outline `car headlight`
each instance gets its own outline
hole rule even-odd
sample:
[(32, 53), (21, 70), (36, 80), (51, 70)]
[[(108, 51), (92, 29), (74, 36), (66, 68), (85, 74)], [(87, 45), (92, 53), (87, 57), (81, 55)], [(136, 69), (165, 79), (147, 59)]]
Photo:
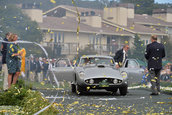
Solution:
[(80, 73), (79, 71), (79, 76), (82, 77), (86, 76), (85, 75), (85, 74), (82, 70)]
[(127, 79), (128, 75), (126, 72), (121, 72), (121, 76), (125, 79)]

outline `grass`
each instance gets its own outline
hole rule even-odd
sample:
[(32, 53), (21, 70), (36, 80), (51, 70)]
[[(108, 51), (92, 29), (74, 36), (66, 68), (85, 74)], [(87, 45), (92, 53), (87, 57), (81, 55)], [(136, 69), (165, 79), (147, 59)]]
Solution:
[[(26, 82), (20, 79), (19, 78), (18, 84), (14, 85), (13, 84), (9, 90), (5, 92), (0, 92), (0, 114), (4, 115), (5, 114), (17, 114), (21, 115), (30, 114), (30, 115), (35, 113), (47, 106), (51, 104), (50, 103), (49, 100), (45, 99), (39, 91), (33, 91), (29, 89), (32, 88), (24, 83)], [(50, 107), (45, 110), (45, 111), (40, 114), (43, 115), (48, 115), (46, 114), (54, 115), (58, 113), (58, 109), (52, 105)]]
[(168, 81), (169, 82), (161, 81), (161, 86), (164, 87), (172, 87), (172, 82)]
[(4, 89), (3, 88), (3, 77), (1, 75), (0, 78), (2, 81), (0, 81), (0, 90)]

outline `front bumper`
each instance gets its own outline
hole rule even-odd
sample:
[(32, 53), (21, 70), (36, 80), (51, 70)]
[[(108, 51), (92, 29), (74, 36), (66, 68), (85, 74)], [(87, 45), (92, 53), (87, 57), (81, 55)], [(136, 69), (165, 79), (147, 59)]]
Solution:
[(106, 87), (107, 86), (103, 87), (98, 84), (92, 84), (82, 83), (78, 83), (79, 86), (84, 88), (89, 87), (91, 89), (103, 89), (116, 88), (124, 87), (128, 87), (128, 86), (127, 82), (123, 82), (120, 84), (110, 84)]

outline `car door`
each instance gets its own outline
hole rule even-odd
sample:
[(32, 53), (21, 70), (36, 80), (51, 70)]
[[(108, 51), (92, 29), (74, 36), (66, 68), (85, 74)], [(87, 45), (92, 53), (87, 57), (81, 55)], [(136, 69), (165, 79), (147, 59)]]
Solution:
[(57, 80), (60, 81), (65, 81), (63, 80), (68, 81), (72, 81), (73, 79), (74, 73), (74, 69), (70, 62), (70, 60), (68, 59), (60, 58), (62, 59), (58, 59), (56, 63), (54, 68), (52, 68), (52, 70), (56, 76)]
[(144, 70), (141, 68), (140, 67), (139, 62), (138, 64), (137, 60), (133, 59), (127, 59), (124, 64), (122, 68), (120, 68), (120, 72), (124, 71), (127, 72), (128, 76), (128, 84), (130, 85), (134, 84), (138, 84), (141, 83), (142, 77), (144, 73)]

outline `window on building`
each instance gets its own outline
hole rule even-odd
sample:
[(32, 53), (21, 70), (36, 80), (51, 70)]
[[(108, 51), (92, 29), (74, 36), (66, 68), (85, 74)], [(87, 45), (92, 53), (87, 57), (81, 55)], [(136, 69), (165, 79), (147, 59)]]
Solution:
[(51, 36), (51, 40), (53, 40), (53, 33), (51, 33), (50, 36)]
[(88, 16), (89, 14), (89, 12), (85, 12), (85, 15)]
[(81, 16), (84, 16), (85, 13), (83, 12), (81, 12)]
[(57, 40), (57, 32), (54, 32), (54, 41), (56, 44)]
[(61, 32), (58, 32), (58, 42), (61, 42)]
[(93, 11), (90, 12), (92, 17), (93, 16), (95, 15), (95, 12)]
[(89, 38), (89, 43), (91, 44), (95, 44), (95, 35), (90, 35)]
[(149, 44), (149, 40), (146, 40), (146, 45)]

